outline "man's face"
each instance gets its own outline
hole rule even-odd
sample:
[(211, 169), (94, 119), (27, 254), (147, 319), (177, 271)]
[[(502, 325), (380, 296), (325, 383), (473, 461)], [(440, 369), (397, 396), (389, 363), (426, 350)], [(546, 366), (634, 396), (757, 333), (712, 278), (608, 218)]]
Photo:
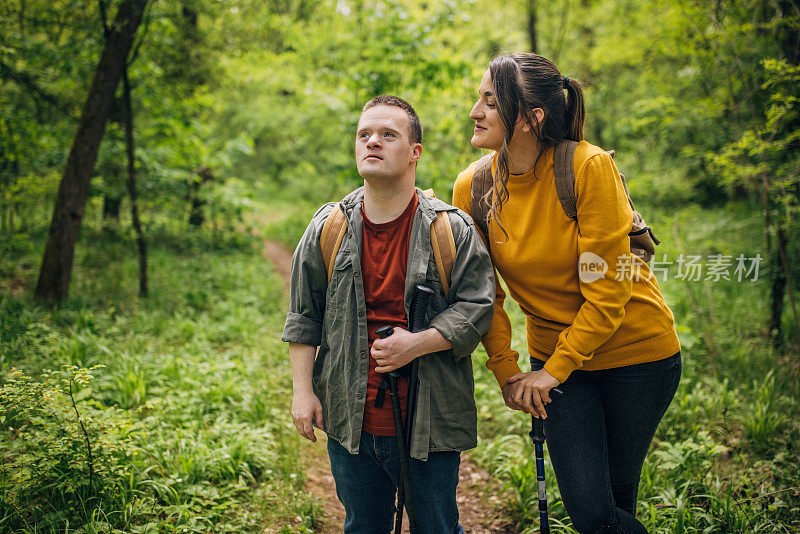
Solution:
[(358, 123), (355, 149), (358, 173), (366, 180), (375, 179), (398, 179), (411, 170), (420, 156), (422, 149), (421, 144), (410, 142), (410, 121), (406, 112), (397, 106), (377, 105), (363, 112)]

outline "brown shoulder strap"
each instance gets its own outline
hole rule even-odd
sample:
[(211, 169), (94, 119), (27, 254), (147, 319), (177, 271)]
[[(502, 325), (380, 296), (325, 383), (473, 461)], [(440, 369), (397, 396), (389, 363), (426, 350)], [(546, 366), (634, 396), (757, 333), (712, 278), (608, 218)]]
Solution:
[(436, 266), (438, 271), (445, 295), (449, 295), (450, 279), (453, 266), (456, 254), (456, 247), (451, 225), (447, 211), (437, 212), (437, 216), (431, 226), (431, 242)]
[(567, 216), (573, 219), (577, 217), (577, 201), (574, 190), (575, 186), (574, 157), (578, 142), (569, 140), (563, 140), (554, 147), (554, 169), (556, 190), (562, 206)]
[(636, 209), (629, 192), (624, 174), (623, 175), (620, 171), (619, 174), (630, 206), (633, 211), (636, 211)]
[[(456, 251), (456, 247), (451, 225), (447, 211), (439, 211), (431, 226), (430, 235), (432, 248), (434, 253), (435, 264), (442, 284), (445, 295), (449, 295), (450, 278), (455, 259)], [(432, 198), (436, 198), (433, 189), (428, 189), (423, 191), (425, 195)]]
[(347, 228), (345, 215), (339, 205), (336, 205), (329, 215), (324, 223), (320, 239), (320, 244), (328, 282), (330, 282), (332, 274), (334, 262)]
[[(449, 218), (446, 211), (437, 212), (437, 217), (431, 225), (431, 241), (435, 262), (445, 294), (449, 294), (450, 278), (456, 254), (455, 242)], [(347, 228), (345, 213), (336, 205), (329, 215), (324, 224), (320, 238), (320, 243), (328, 284), (331, 280), (334, 262)], [(432, 190), (423, 191), (428, 196), (436, 198)]]
[[(618, 171), (620, 175), (622, 181), (623, 187), (625, 192), (630, 206), (633, 211), (636, 211), (635, 207), (629, 192), (624, 174)], [(613, 158), (615, 157), (615, 150), (612, 149), (605, 152)]]
[(493, 184), (493, 179), (491, 170), (493, 153), (480, 159), (477, 164), (471, 183), (471, 215), (475, 223), (484, 235), (488, 235), (488, 218), (490, 210), (491, 195), (490, 194)]

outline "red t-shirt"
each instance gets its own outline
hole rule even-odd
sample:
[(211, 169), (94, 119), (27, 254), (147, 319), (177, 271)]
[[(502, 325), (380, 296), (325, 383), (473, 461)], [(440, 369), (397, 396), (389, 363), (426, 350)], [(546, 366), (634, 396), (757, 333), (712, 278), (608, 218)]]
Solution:
[[(365, 216), (362, 205), (363, 234), (362, 269), (368, 331), (370, 347), (377, 336), (374, 331), (383, 326), (400, 326), (407, 328), (408, 322), (404, 306), (404, 294), (411, 226), (418, 202), (416, 192), (404, 212), (395, 220), (380, 224), (373, 223)], [(374, 435), (387, 436), (396, 436), (389, 388), (385, 389), (385, 399), (382, 407), (375, 407), (375, 399), (384, 374), (375, 372), (377, 362), (370, 354), (366, 404), (362, 429)], [(401, 409), (404, 418), (408, 386), (408, 380), (398, 380), (398, 388), (401, 400)]]

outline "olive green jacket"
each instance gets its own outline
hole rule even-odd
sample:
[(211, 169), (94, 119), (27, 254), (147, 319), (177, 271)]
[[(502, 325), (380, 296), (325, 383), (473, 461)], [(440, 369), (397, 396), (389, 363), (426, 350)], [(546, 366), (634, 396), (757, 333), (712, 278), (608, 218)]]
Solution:
[[(416, 284), (423, 284), (433, 289), (428, 308), (429, 324), (454, 345), (452, 349), (422, 356), (418, 360), (419, 390), (413, 425), (411, 456), (424, 461), (431, 451), (462, 451), (476, 446), (477, 436), (473, 375), (470, 355), (491, 324), (495, 286), (491, 260), (468, 214), (437, 199), (430, 198), (417, 189), (419, 204), (412, 222), (405, 286), (405, 308), (408, 315)], [(366, 399), (369, 347), (363, 282), (361, 274), (363, 187), (337, 203), (326, 204), (316, 213), (295, 250), (292, 267), (290, 307), (282, 337), (283, 341), (319, 347), (313, 370), (313, 388), (322, 405), (325, 432), (353, 454), (358, 452)], [(430, 227), (438, 211), (448, 211), (457, 251), (451, 275), (449, 295), (444, 294), (431, 248)], [(343, 209), (349, 226), (334, 262), (331, 280), (328, 285), (319, 239), (324, 222), (333, 209)]]

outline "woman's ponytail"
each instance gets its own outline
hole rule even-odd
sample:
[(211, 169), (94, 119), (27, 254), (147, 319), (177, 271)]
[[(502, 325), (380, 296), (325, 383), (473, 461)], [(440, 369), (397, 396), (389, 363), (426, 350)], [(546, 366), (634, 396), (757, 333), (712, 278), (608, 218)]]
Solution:
[(583, 140), (583, 129), (585, 118), (585, 105), (582, 84), (576, 80), (564, 77), (564, 86), (567, 91), (565, 121), (567, 130), (566, 133), (566, 138), (575, 141), (579, 141)]
[[(553, 62), (537, 54), (525, 53), (496, 56), (489, 65), (494, 95), (497, 102), (497, 109), (505, 130), (504, 142), (497, 152), (497, 162), (494, 177), (494, 187), (487, 196), (487, 202), (491, 199), (491, 214), (507, 239), (508, 235), (498, 217), (509, 196), (507, 187), (511, 156), (508, 148), (519, 120), (524, 120), (540, 149), (533, 166), (534, 170), (544, 152), (564, 139), (582, 141), (585, 116), (585, 108), (582, 83), (562, 76)], [(532, 111), (538, 108), (545, 112), (541, 122)]]

